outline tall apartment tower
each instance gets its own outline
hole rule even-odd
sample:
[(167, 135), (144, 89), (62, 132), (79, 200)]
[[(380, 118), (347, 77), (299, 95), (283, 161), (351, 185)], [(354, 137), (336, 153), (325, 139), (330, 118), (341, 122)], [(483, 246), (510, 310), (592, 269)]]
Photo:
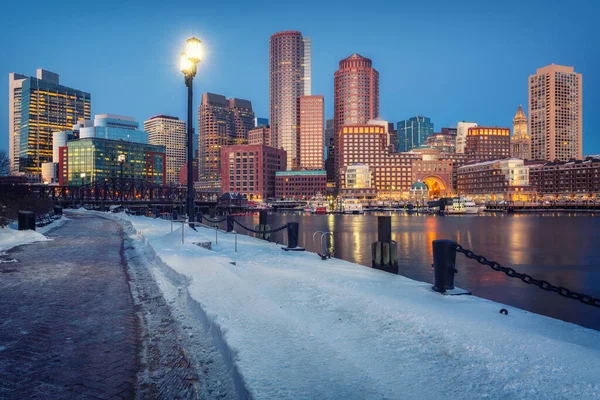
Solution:
[[(334, 148), (339, 148), (338, 139), (343, 125), (350, 125), (365, 124), (370, 120), (376, 119), (379, 115), (379, 73), (372, 66), (372, 60), (355, 53), (339, 62), (339, 68), (334, 74)], [(339, 169), (340, 163), (338, 151), (335, 155), (335, 174), (337, 180), (340, 173)]]
[(468, 132), (470, 128), (474, 128), (478, 126), (477, 123), (472, 122), (468, 122), (462, 121), (463, 122), (458, 122), (456, 130), (457, 131), (456, 138), (456, 153), (463, 154), (465, 153), (465, 151), (467, 140)]
[(273, 147), (284, 149), (287, 153), (287, 170), (296, 169), (300, 166), (298, 133), (299, 119), (299, 110), (298, 99), (302, 96), (311, 94), (311, 42), (309, 38), (303, 38), (301, 32), (295, 31), (284, 31), (273, 34), (270, 39), (270, 121)]
[(553, 160), (567, 161), (571, 159), (582, 159), (582, 75), (575, 72), (573, 67), (563, 66), (553, 64), (537, 70), (536, 74), (529, 77), (529, 133), (531, 137), (531, 155), (533, 159), (555, 161)]
[(42, 69), (37, 69), (35, 78), (13, 73), (9, 73), (9, 154), (11, 165), (11, 173), (21, 172), (30, 175), (33, 180), (39, 180), (41, 176), (42, 164), (52, 162), (52, 133), (61, 131), (70, 130), (79, 119), (90, 119), (91, 113), (91, 97), (89, 93), (63, 86), (59, 84), (59, 75)]
[(410, 118), (406, 120), (400, 121), (397, 124), (398, 146), (397, 151), (402, 152), (406, 152), (411, 150), (424, 144), (429, 136), (433, 135), (434, 125), (429, 117), (419, 116)]
[(513, 135), (511, 139), (511, 157), (527, 160), (531, 160), (531, 140), (527, 130), (527, 118), (521, 105), (520, 105), (513, 120)]
[(300, 124), (299, 122), (300, 163), (299, 168), (306, 170), (322, 170), (324, 166), (324, 99), (322, 95), (316, 95), (312, 96), (301, 96), (299, 100)]
[(178, 119), (180, 118), (164, 115), (157, 115), (144, 122), (144, 129), (148, 134), (148, 144), (165, 146), (166, 152), (166, 183), (169, 185), (175, 185), (179, 183), (179, 176), (183, 165), (186, 164), (186, 122)]
[(229, 99), (222, 95), (209, 93), (203, 93), (198, 115), (199, 125), (198, 145), (199, 153), (199, 179), (204, 180), (220, 180), (221, 150), (222, 146), (247, 143), (248, 133), (254, 126), (254, 115), (250, 101), (235, 98)]

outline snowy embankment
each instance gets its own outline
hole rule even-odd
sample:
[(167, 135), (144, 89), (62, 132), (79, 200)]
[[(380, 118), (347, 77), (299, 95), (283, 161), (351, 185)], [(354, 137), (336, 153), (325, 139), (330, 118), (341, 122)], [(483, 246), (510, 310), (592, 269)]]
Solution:
[(0, 252), (4, 252), (14, 247), (41, 241), (50, 240), (44, 234), (49, 231), (49, 230), (63, 225), (68, 219), (64, 216), (59, 219), (55, 220), (49, 224), (43, 227), (36, 227), (36, 231), (28, 230), (18, 231), (16, 225), (12, 224), (0, 229)]
[[(431, 285), (335, 259), (323, 261), (314, 253), (283, 252), (277, 245), (238, 234), (238, 252), (234, 252), (234, 234), (219, 233), (218, 245), (214, 243), (215, 229), (198, 228), (198, 232), (185, 228), (185, 244), (181, 243), (181, 224), (171, 234), (169, 221), (119, 214), (119, 218), (129, 221), (150, 246), (165, 264), (180, 276), (187, 277), (189, 296), (208, 318), (198, 324), (210, 324), (225, 345), (245, 388), (255, 399), (374, 399), (380, 398), (437, 399), (507, 398), (512, 399), (600, 399), (600, 332), (531, 313), (472, 296), (444, 296), (430, 291)], [(192, 242), (212, 241), (212, 250), (201, 248)], [(499, 313), (501, 307), (510, 310), (506, 316)]]

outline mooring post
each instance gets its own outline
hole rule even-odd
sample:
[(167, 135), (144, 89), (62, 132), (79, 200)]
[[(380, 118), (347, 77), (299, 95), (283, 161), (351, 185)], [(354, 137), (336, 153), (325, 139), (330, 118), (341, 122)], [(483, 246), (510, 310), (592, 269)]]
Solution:
[(268, 224), (268, 211), (266, 210), (262, 210), (260, 211), (259, 212), (259, 225), (255, 227), (255, 230), (259, 231), (258, 236), (259, 238), (264, 240), (268, 240), (270, 236), (270, 234), (266, 233), (261, 233), (270, 229), (270, 227)]
[(282, 249), (286, 251), (304, 251), (304, 248), (298, 246), (299, 230), (299, 222), (287, 222), (287, 226), (288, 246)]
[(230, 215), (227, 215), (227, 232), (232, 232), (234, 228), (234, 216)]
[(454, 290), (454, 275), (458, 272), (455, 267), (456, 257), (456, 242), (451, 240), (435, 240), (432, 242), (434, 277), (434, 285), (432, 289), (437, 292), (444, 293), (448, 290)]
[(397, 243), (392, 239), (391, 216), (378, 216), (378, 241), (372, 244), (372, 266), (375, 268), (382, 269), (388, 271), (398, 268), (397, 247)]

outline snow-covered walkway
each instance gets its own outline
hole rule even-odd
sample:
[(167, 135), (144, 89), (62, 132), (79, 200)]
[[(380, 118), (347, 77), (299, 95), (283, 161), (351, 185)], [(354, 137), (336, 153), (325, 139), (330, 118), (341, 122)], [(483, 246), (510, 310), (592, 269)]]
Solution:
[[(140, 246), (150, 245), (165, 265), (186, 279), (189, 295), (207, 317), (205, 321), (198, 319), (197, 324), (212, 324), (248, 392), (256, 399), (446, 399), (500, 398), (515, 399), (600, 399), (600, 332), (531, 313), (472, 296), (443, 296), (429, 290), (431, 285), (339, 260), (322, 261), (313, 253), (283, 252), (277, 245), (238, 234), (238, 253), (234, 252), (234, 235), (220, 232), (217, 246), (213, 229), (199, 228), (197, 233), (186, 227), (186, 243), (181, 243), (181, 224), (170, 234), (171, 222), (119, 214), (120, 218), (131, 222), (140, 235)], [(212, 240), (212, 252), (192, 243)], [(507, 316), (498, 313), (502, 307), (510, 310)]]

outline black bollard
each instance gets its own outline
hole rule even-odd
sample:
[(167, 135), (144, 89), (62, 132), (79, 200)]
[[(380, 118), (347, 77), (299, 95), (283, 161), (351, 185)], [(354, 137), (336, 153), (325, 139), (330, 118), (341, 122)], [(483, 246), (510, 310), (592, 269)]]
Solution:
[(286, 251), (304, 251), (304, 248), (298, 246), (299, 226), (298, 222), (287, 222), (287, 226), (288, 246), (282, 249)]
[(209, 210), (209, 216), (212, 220), (213, 219), (216, 217), (216, 207), (210, 207)]
[(434, 278), (434, 285), (432, 289), (437, 292), (444, 293), (448, 290), (454, 290), (454, 276), (457, 271), (455, 267), (456, 257), (456, 242), (449, 240), (435, 240), (432, 242), (433, 256)]
[(18, 211), (18, 230), (36, 230), (35, 221), (35, 216), (34, 212), (28, 211)]
[(391, 235), (391, 216), (378, 216), (378, 242), (392, 242)]
[[(266, 210), (261, 210), (259, 213), (259, 223), (256, 227), (255, 225), (255, 230), (262, 232), (270, 230), (270, 226), (268, 224), (268, 211)], [(265, 240), (269, 240), (271, 234), (267, 233), (258, 233), (258, 238)]]
[(54, 214), (59, 216), (62, 215), (63, 215), (63, 207), (59, 205), (55, 205), (54, 208)]
[(226, 231), (228, 232), (232, 232), (234, 229), (234, 216), (230, 215), (228, 215), (227, 218), (227, 227)]
[(268, 223), (268, 211), (266, 210), (263, 210), (259, 211), (259, 224), (262, 225), (267, 225)]
[(391, 216), (378, 216), (378, 241), (372, 244), (372, 266), (375, 268), (394, 273), (398, 273), (398, 266), (397, 243), (392, 240), (391, 230)]

